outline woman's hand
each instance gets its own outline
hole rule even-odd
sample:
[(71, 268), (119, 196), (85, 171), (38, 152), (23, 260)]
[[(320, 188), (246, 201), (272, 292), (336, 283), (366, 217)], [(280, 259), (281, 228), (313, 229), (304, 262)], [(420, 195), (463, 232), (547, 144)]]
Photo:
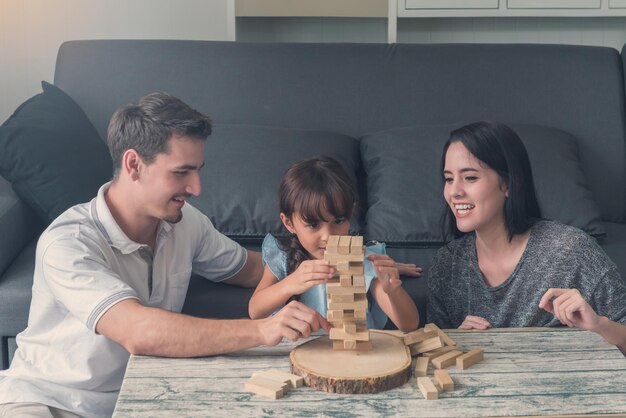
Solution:
[(400, 275), (402, 275), (412, 277), (417, 277), (415, 278), (421, 277), (423, 270), (423, 269), (415, 264), (399, 263), (397, 261), (396, 266)]
[(544, 294), (539, 303), (539, 307), (553, 314), (560, 322), (569, 327), (577, 327), (587, 330), (594, 331), (598, 326), (600, 322), (600, 317), (586, 301), (582, 296), (578, 289), (569, 289), (551, 288)]
[(472, 329), (485, 330), (493, 326), (485, 319), (479, 316), (467, 315), (463, 323), (457, 328), (468, 330)]
[(335, 269), (330, 266), (328, 261), (322, 260), (304, 260), (295, 271), (284, 279), (288, 284), (288, 288), (291, 295), (299, 295), (305, 292), (314, 286), (325, 283), (332, 278), (335, 271)]
[(392, 258), (387, 255), (379, 254), (370, 254), (367, 258), (373, 265), (376, 271), (378, 280), (379, 280), (383, 290), (385, 293), (390, 294), (394, 293), (397, 289), (401, 287), (402, 283), (399, 277), (400, 274), (396, 263)]

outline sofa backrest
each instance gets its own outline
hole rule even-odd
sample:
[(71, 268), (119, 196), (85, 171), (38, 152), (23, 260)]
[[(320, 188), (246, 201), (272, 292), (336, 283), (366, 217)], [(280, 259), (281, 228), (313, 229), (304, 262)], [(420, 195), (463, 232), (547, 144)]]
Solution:
[(619, 221), (626, 217), (626, 177), (624, 76), (619, 52), (611, 48), (557, 45), (438, 44), (432, 45), (404, 44), (270, 44), (197, 41), (143, 40), (67, 41), (59, 50), (54, 82), (79, 103), (104, 138), (108, 120), (115, 109), (152, 91), (166, 91), (181, 98), (219, 123), (239, 123), (333, 131), (359, 137), (368, 133), (401, 126), (468, 122), (482, 119), (552, 126), (570, 132), (578, 138), (583, 168), (604, 220)]

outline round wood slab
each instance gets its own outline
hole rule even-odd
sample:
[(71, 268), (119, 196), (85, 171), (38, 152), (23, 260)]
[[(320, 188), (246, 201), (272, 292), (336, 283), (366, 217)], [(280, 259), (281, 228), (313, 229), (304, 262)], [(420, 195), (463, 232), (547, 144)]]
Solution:
[(370, 331), (370, 339), (373, 346), (373, 350), (359, 351), (341, 351), (333, 350), (331, 340), (326, 336), (304, 343), (291, 351), (290, 356), (293, 373), (302, 376), (306, 385), (326, 392), (350, 394), (373, 393), (391, 389), (406, 383), (411, 378), (411, 358), (410, 351), (400, 338), (382, 332)]

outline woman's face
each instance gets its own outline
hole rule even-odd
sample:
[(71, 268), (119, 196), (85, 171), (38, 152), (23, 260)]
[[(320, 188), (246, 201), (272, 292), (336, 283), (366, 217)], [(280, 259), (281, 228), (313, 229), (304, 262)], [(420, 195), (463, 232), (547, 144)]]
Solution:
[(457, 227), (461, 232), (468, 232), (475, 231), (479, 234), (487, 231), (500, 229), (504, 227), (504, 207), (505, 201), (508, 196), (508, 188), (493, 169), (480, 162), (459, 140), (449, 146), (445, 158), (444, 176), (445, 180), (444, 191), (444, 197), (456, 219)]

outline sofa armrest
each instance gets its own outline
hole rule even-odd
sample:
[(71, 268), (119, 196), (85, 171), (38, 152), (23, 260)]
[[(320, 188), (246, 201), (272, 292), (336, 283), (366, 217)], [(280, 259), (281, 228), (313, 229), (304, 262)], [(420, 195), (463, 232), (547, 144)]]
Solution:
[(41, 232), (44, 226), (31, 209), (19, 199), (13, 190), (10, 183), (0, 176), (0, 275), (2, 275), (15, 258), (29, 242)]

